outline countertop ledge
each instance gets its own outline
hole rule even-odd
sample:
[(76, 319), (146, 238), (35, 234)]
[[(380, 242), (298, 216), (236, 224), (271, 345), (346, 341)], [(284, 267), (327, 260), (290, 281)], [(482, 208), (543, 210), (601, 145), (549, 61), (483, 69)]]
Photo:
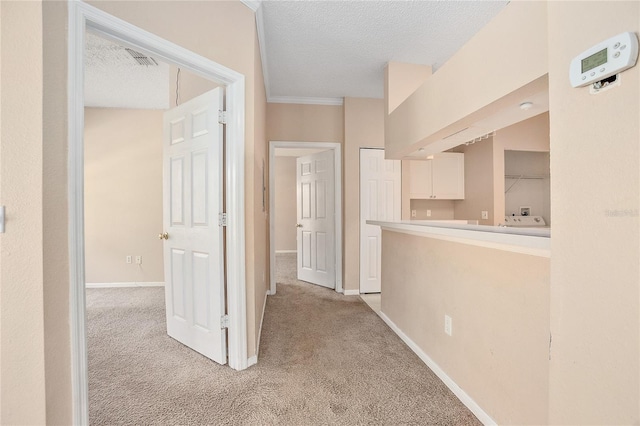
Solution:
[(389, 222), (368, 220), (367, 224), (380, 226), (384, 230), (444, 240), (459, 243), (549, 258), (551, 253), (551, 233), (549, 228), (516, 228), (493, 226), (423, 220)]

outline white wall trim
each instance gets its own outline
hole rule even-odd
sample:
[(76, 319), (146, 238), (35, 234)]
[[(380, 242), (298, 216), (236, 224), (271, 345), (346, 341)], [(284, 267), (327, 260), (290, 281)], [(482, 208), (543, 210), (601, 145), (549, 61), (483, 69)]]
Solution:
[[(256, 29), (262, 67), (263, 79), (265, 90), (266, 98), (269, 99), (270, 95), (270, 85), (268, 61), (267, 53), (266, 48), (266, 39), (264, 25), (263, 8), (259, 7), (255, 11)], [(256, 2), (248, 0), (252, 3)]]
[(460, 387), (413, 341), (390, 319), (382, 312), (377, 313), (383, 320), (409, 347), (444, 383), (459, 399), (484, 425), (498, 425), (495, 421)]
[(164, 287), (166, 283), (162, 282), (112, 282), (108, 283), (86, 283), (85, 288), (119, 288), (142, 287)]
[(346, 290), (345, 288), (344, 293), (345, 296), (349, 296), (358, 295), (359, 297), (360, 293), (359, 290)]
[(336, 282), (335, 292), (343, 293), (342, 273), (343, 269), (342, 238), (342, 172), (341, 144), (334, 142), (299, 142), (269, 141), (269, 148), (269, 228), (270, 232), (269, 237), (270, 287), (270, 294), (275, 296), (276, 292), (275, 265), (276, 267), (275, 233), (276, 207), (275, 204), (275, 153), (276, 149), (281, 148), (297, 149), (304, 148), (313, 148), (330, 149), (334, 151), (335, 175), (335, 226)]
[(257, 359), (259, 355), (259, 351), (261, 339), (261, 335), (263, 324), (266, 309), (266, 305), (269, 294), (270, 296), (270, 292), (268, 289), (265, 294), (263, 305), (262, 315), (261, 318), (258, 333), (258, 337), (256, 345), (256, 354), (252, 357), (250, 358), (255, 358), (257, 364)]
[(342, 98), (318, 98), (304, 97), (282, 96), (267, 96), (267, 102), (270, 103), (301, 104), (318, 105), (339, 106), (343, 105), (344, 99)]
[(257, 364), (257, 355), (255, 355), (253, 356), (248, 358), (247, 364), (248, 363), (247, 367), (250, 367)]
[(297, 253), (297, 250), (276, 250), (276, 254), (292, 254)]
[(69, 260), (73, 419), (73, 424), (88, 424), (88, 380), (85, 313), (84, 204), (84, 32), (88, 29), (103, 36), (170, 63), (176, 64), (202, 77), (225, 85), (227, 106), (225, 174), (226, 180), (226, 201), (228, 220), (226, 244), (227, 258), (227, 300), (230, 323), (228, 334), (229, 367), (242, 370), (248, 367), (245, 267), (244, 156), (245, 146), (245, 77), (239, 73), (121, 20), (81, 1), (72, 0), (67, 2), (68, 10), (68, 147)]

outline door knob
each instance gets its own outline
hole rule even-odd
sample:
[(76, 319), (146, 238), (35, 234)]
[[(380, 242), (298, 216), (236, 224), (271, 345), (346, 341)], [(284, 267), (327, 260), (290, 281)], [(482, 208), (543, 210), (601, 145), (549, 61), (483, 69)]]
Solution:
[(302, 228), (304, 226), (301, 224), (296, 224), (297, 229), (298, 228)]
[(165, 239), (163, 240), (168, 240), (169, 236), (167, 232), (165, 232), (160, 234), (159, 233), (158, 238), (162, 240)]

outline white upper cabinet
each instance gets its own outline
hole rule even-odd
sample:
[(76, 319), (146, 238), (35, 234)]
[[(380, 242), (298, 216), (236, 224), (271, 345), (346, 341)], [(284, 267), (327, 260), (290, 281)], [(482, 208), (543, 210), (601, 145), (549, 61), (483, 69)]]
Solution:
[(409, 185), (410, 199), (436, 199), (447, 200), (464, 199), (464, 153), (440, 153), (433, 156), (434, 158), (430, 160), (420, 160), (410, 161), (409, 179), (410, 181)]

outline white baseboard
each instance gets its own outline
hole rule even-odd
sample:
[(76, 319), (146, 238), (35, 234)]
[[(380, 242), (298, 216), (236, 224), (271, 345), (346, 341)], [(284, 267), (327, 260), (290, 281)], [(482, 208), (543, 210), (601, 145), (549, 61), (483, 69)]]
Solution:
[(297, 253), (297, 250), (276, 250), (276, 254), (290, 254)]
[(164, 287), (165, 283), (163, 282), (116, 282), (112, 283), (85, 283), (86, 288), (118, 288), (141, 287)]
[(409, 347), (445, 384), (459, 399), (484, 425), (497, 425), (497, 423), (463, 390), (414, 342), (405, 334), (398, 327), (394, 322), (387, 317), (384, 313), (380, 312), (379, 315), (383, 320)]
[(360, 295), (360, 291), (356, 289), (357, 290), (346, 290), (345, 288), (344, 293), (345, 296), (356, 295)]
[(257, 364), (257, 355), (255, 355), (247, 359), (247, 367), (250, 367), (256, 364)]
[(257, 363), (257, 357), (258, 357), (261, 338), (261, 333), (263, 325), (264, 317), (266, 309), (266, 305), (267, 299), (270, 294), (269, 290), (267, 290), (264, 299), (262, 314), (258, 332), (258, 337), (256, 347), (256, 355), (255, 355), (248, 360), (248, 367)]

